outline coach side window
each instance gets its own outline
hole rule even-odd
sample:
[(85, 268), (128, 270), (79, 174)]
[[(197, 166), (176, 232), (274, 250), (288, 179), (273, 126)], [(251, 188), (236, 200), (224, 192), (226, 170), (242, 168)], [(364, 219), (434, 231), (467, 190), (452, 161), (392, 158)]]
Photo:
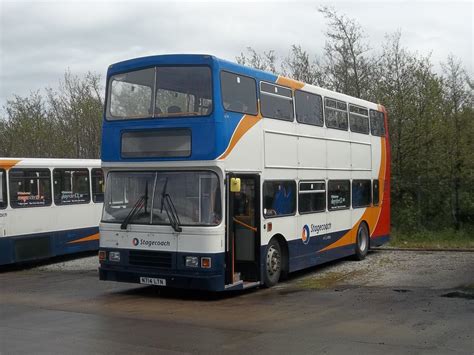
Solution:
[(295, 104), (296, 118), (299, 123), (301, 123), (318, 126), (323, 126), (324, 121), (323, 118), (322, 100), (321, 96), (314, 94), (297, 90), (295, 92)]
[(9, 170), (9, 184), (11, 204), (12, 208), (35, 207), (39, 207), (48, 206), (52, 204), (51, 184), (51, 175), (49, 169), (24, 169), (17, 168)]
[(260, 82), (261, 113), (265, 117), (289, 121), (293, 121), (294, 116), (293, 109), (293, 101), (291, 89), (284, 87), (264, 82)]
[(378, 111), (374, 110), (370, 110), (370, 116), (371, 134), (377, 136), (385, 136), (385, 131), (384, 116), (383, 112)]
[(300, 182), (299, 187), (299, 213), (301, 214), (315, 212), (320, 212), (325, 211), (326, 207), (326, 194), (325, 181), (306, 181), (304, 182)]
[(369, 117), (368, 110), (365, 108), (352, 105), (349, 105), (349, 109), (350, 113), (349, 112), (350, 130), (353, 132), (365, 134), (369, 134)]
[(371, 200), (371, 180), (352, 180), (352, 206), (355, 208), (365, 207), (370, 206)]
[(328, 209), (331, 211), (343, 209), (346, 209), (350, 207), (350, 180), (330, 180), (328, 183)]
[(0, 170), (0, 209), (3, 209), (7, 207), (7, 200), (6, 181), (6, 174), (5, 170), (1, 169)]
[(280, 180), (278, 181), (265, 181), (263, 185), (263, 196), (264, 216), (269, 217), (287, 215), (292, 215), (295, 213), (296, 205), (296, 185), (295, 181), (290, 181)]
[(93, 202), (98, 203), (102, 203), (104, 200), (104, 190), (105, 186), (104, 181), (104, 177), (103, 170), (101, 169), (95, 168), (93, 169), (92, 170), (92, 194)]
[(256, 115), (258, 111), (257, 109), (256, 82), (253, 78), (224, 71), (220, 72), (222, 96), (222, 103), (225, 110), (247, 114)]
[(372, 189), (373, 189), (372, 193), (373, 197), (373, 205), (375, 206), (379, 205), (379, 180), (373, 180), (373, 184)]
[(89, 169), (54, 169), (53, 174), (54, 198), (55, 205), (65, 205), (86, 203), (90, 202), (89, 175)]
[(331, 128), (343, 130), (347, 130), (348, 128), (347, 103), (340, 101), (334, 99), (326, 98), (325, 101), (325, 105), (326, 127)]

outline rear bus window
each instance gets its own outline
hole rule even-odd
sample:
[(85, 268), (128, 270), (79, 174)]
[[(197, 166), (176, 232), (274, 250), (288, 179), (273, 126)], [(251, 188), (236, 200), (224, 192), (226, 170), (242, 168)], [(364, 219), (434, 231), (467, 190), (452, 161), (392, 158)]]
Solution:
[(91, 170), (92, 180), (92, 198), (94, 203), (102, 203), (104, 200), (104, 192), (105, 188), (104, 179), (104, 174), (102, 169), (95, 168)]
[(3, 209), (7, 207), (7, 200), (6, 181), (6, 174), (5, 170), (1, 169), (0, 170), (0, 209)]
[(343, 130), (347, 130), (348, 128), (347, 103), (329, 98), (325, 98), (325, 105), (326, 127), (331, 128)]
[(350, 208), (350, 180), (330, 180), (328, 183), (328, 209), (332, 211), (337, 210)]
[(385, 131), (384, 116), (383, 112), (378, 111), (374, 110), (370, 110), (370, 118), (371, 134), (377, 136), (385, 136)]
[(366, 207), (370, 205), (371, 201), (371, 180), (353, 180), (352, 185), (352, 204), (354, 208)]
[(53, 173), (54, 195), (54, 201), (56, 205), (65, 205), (86, 203), (90, 202), (89, 175), (89, 169), (54, 169)]
[(265, 181), (263, 185), (263, 195), (264, 217), (270, 217), (286, 215), (291, 215), (295, 213), (296, 205), (296, 183), (293, 181)]
[(51, 175), (49, 169), (20, 169), (16, 168), (9, 171), (9, 177), (11, 206), (14, 208), (33, 207), (39, 207), (48, 206), (52, 204), (51, 185)]
[(222, 97), (222, 103), (225, 110), (247, 114), (256, 115), (258, 111), (257, 108), (256, 83), (252, 78), (228, 72), (222, 71), (220, 75), (221, 79)]
[(321, 96), (297, 90), (295, 92), (295, 102), (296, 118), (299, 123), (301, 123), (318, 126), (323, 126), (324, 121), (323, 118), (322, 100)]
[(326, 192), (325, 181), (309, 181), (307, 182), (300, 182), (299, 189), (299, 213), (304, 214), (304, 213), (319, 212), (325, 211), (326, 207)]
[(293, 101), (291, 89), (264, 82), (260, 82), (261, 106), (261, 114), (265, 117), (289, 121), (293, 121), (294, 116), (293, 113)]

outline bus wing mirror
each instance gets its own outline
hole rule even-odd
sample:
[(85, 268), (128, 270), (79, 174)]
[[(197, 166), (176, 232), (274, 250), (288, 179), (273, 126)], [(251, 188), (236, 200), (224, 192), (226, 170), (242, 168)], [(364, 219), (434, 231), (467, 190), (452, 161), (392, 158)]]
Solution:
[(241, 190), (241, 179), (239, 178), (231, 178), (230, 181), (230, 191), (233, 192), (240, 192)]

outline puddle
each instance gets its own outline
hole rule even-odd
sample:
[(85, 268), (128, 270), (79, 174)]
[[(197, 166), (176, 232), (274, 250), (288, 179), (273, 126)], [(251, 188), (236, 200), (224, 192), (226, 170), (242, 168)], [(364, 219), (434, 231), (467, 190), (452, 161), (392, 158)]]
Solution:
[(459, 298), (471, 300), (474, 300), (474, 294), (460, 291), (454, 291), (446, 294), (441, 295), (441, 297), (450, 298)]

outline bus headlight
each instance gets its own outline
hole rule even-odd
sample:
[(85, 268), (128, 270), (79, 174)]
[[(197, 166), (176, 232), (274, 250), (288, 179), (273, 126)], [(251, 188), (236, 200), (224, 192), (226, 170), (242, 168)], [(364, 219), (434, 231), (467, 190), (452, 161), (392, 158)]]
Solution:
[(199, 258), (195, 256), (186, 256), (185, 261), (186, 268), (187, 267), (198, 267), (199, 265)]
[(116, 262), (120, 262), (120, 252), (116, 252), (112, 251), (110, 252), (109, 253), (109, 261)]

